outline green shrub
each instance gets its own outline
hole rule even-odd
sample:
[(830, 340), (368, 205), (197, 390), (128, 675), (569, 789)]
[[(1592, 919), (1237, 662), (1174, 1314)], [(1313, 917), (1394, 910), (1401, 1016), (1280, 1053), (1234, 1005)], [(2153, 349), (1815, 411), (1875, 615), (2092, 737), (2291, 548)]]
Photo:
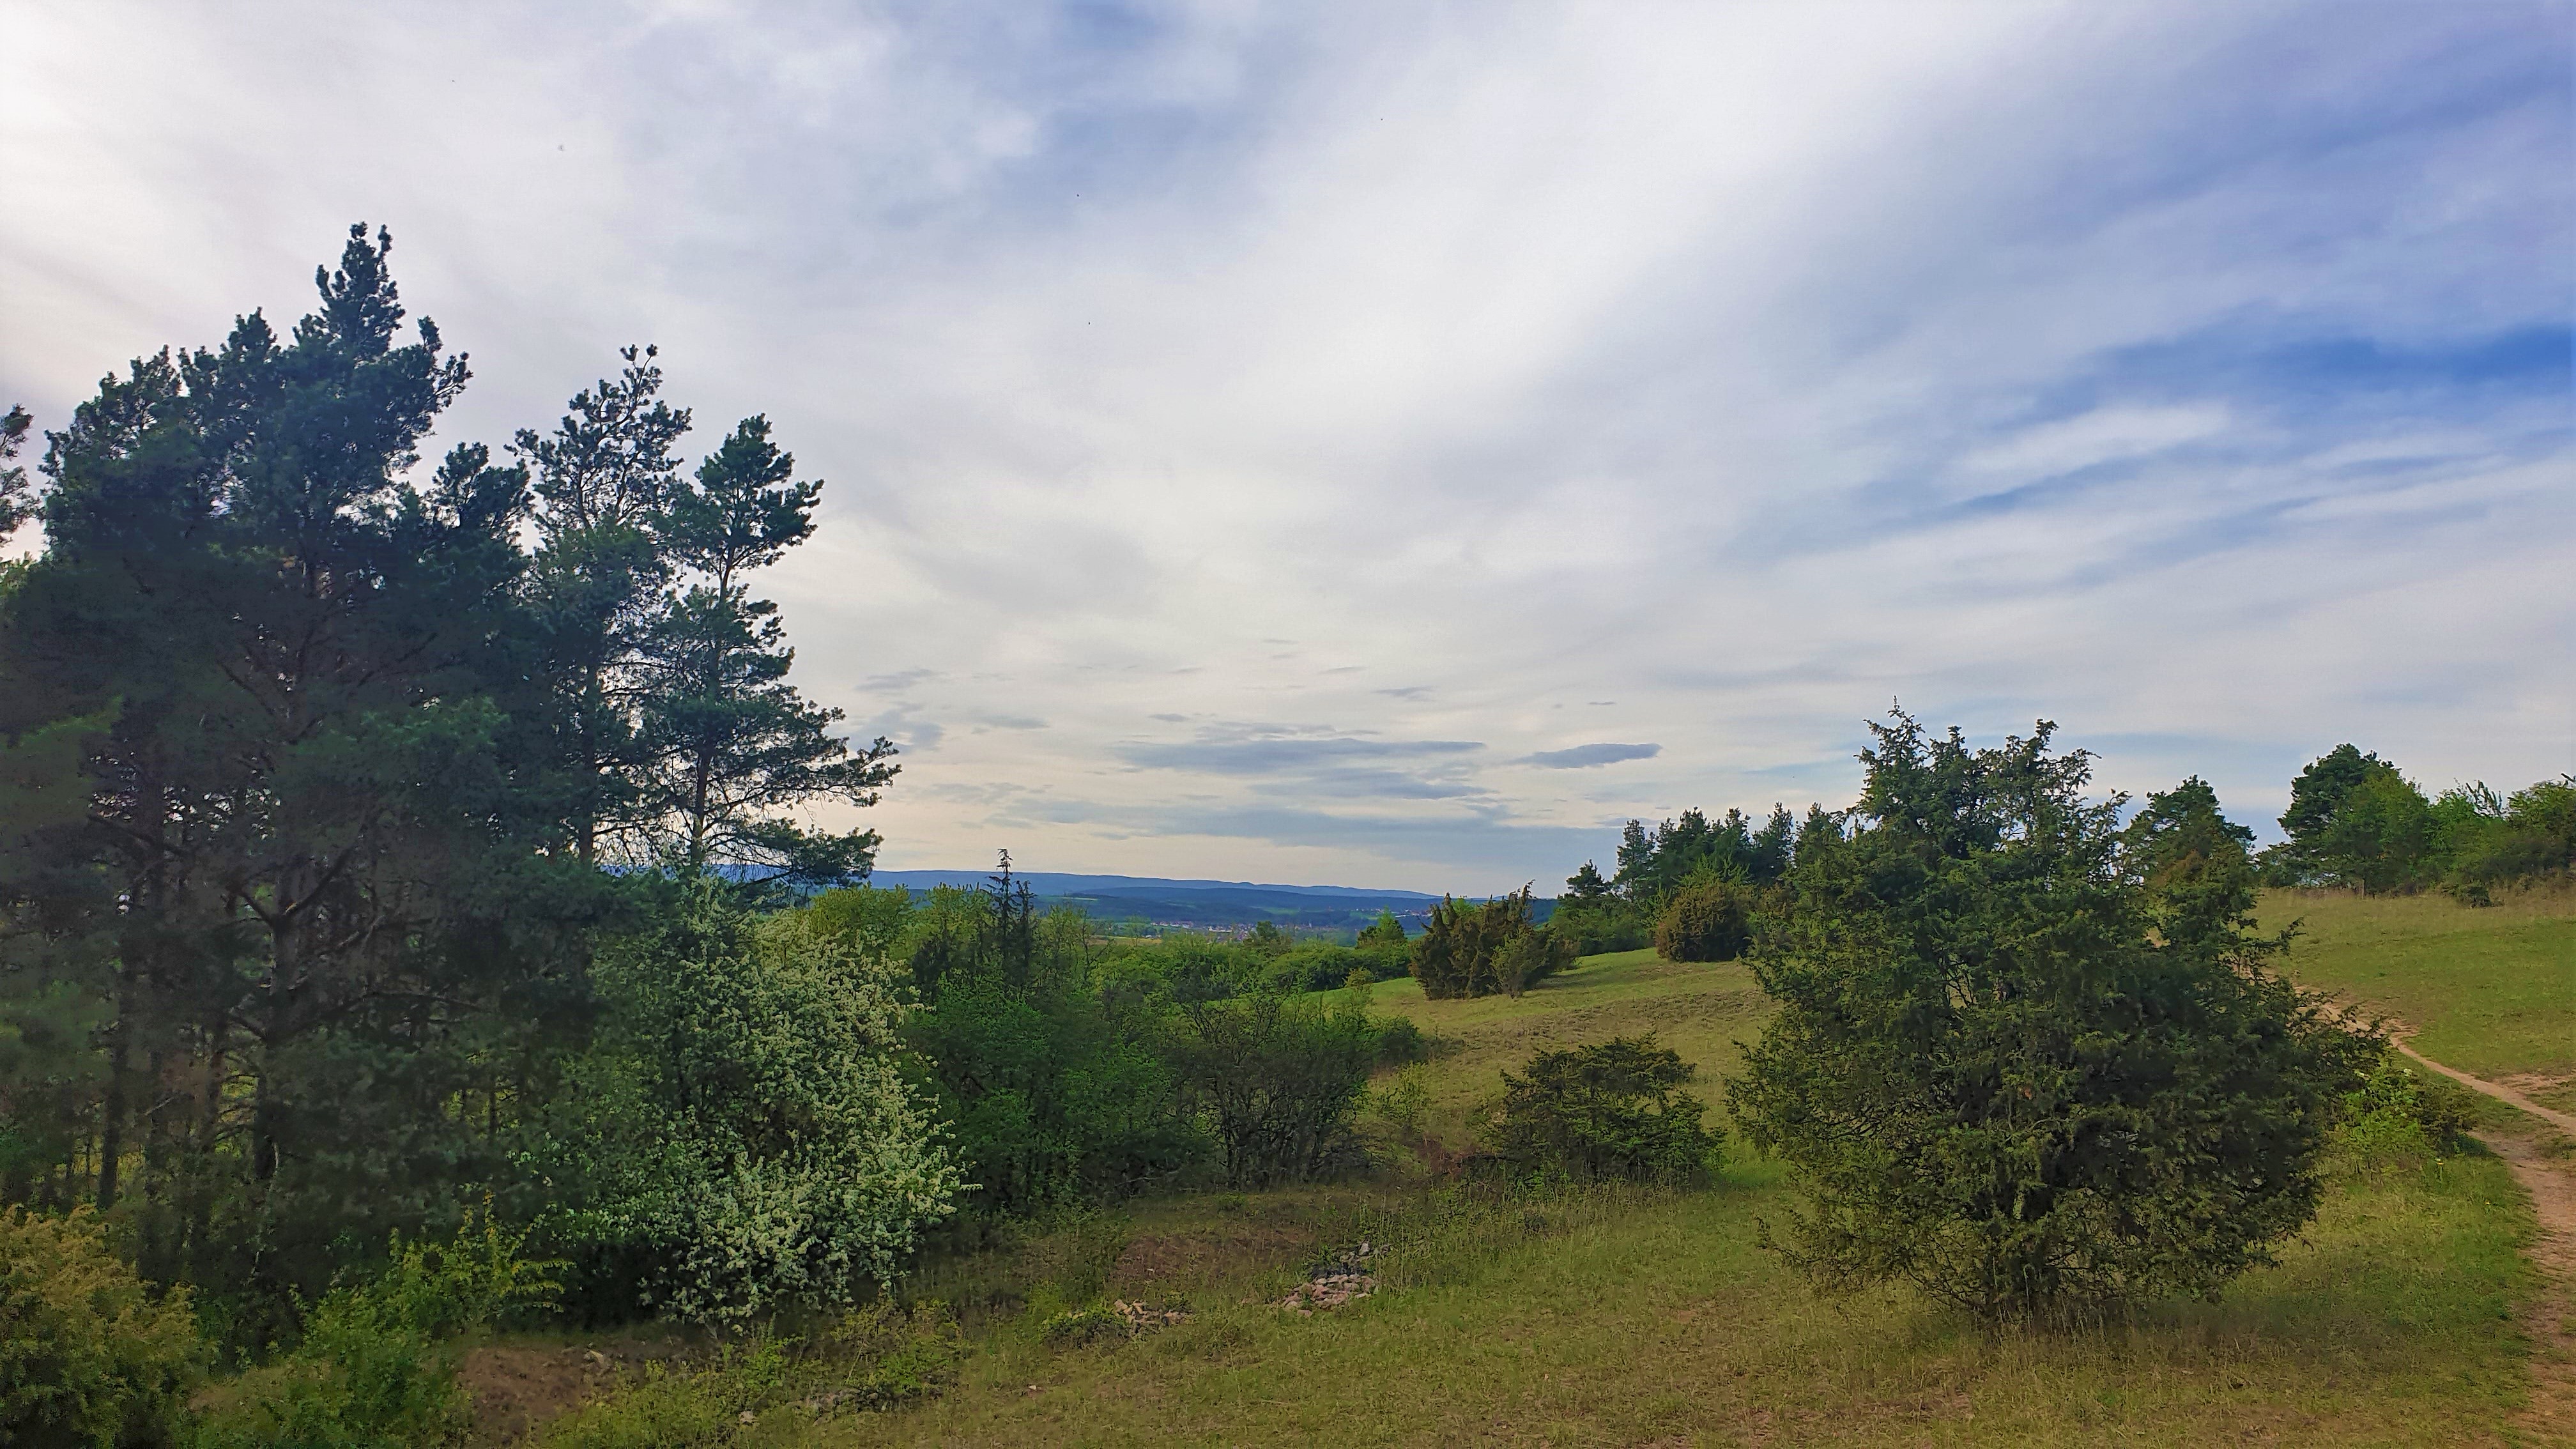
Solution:
[(1561, 900), (1547, 922), (1547, 929), (1564, 939), (1578, 957), (1639, 949), (1652, 943), (1653, 934), (1649, 921), (1632, 904), (1612, 896), (1587, 899)]
[(1577, 956), (1570, 941), (1556, 932), (1532, 925), (1529, 887), (1479, 904), (1446, 898), (1434, 907), (1424, 932), (1411, 943), (1410, 968), (1426, 998), (1437, 999), (1505, 994), (1516, 997), (1548, 976), (1573, 966)]
[(1206, 1124), (1220, 1146), (1229, 1186), (1241, 1187), (1316, 1180), (1361, 1161), (1351, 1122), (1387, 1033), (1355, 1003), (1323, 1010), (1304, 999), (1267, 995), (1187, 1005), (1175, 1025), (1167, 1051), (1188, 1103)]
[(1566, 1177), (1585, 1182), (1613, 1179), (1676, 1182), (1701, 1177), (1718, 1142), (1701, 1124), (1706, 1105), (1680, 1090), (1696, 1073), (1676, 1052), (1658, 1046), (1651, 1035), (1535, 1054), (1518, 1077), (1504, 1072), (1505, 1097), (1488, 1134), (1491, 1152), (1518, 1173)]
[(1677, 962), (1710, 962), (1738, 959), (1750, 944), (1753, 914), (1759, 898), (1756, 888), (1739, 882), (1713, 881), (1686, 887), (1674, 894), (1657, 920), (1654, 937), (1655, 948), (1665, 959)]
[(564, 1208), (554, 1225), (582, 1267), (590, 1296), (639, 1283), (656, 1307), (686, 1318), (735, 1324), (785, 1305), (840, 1306), (856, 1301), (868, 1280), (890, 1280), (923, 1225), (947, 1216), (962, 1177), (923, 1097), (904, 1077), (899, 1032), (908, 1011), (889, 961), (862, 957), (855, 928), (801, 911), (757, 920), (707, 885), (650, 933), (604, 950), (593, 976), (608, 1010), (594, 1049), (581, 1060), (524, 1165), (556, 1185)]
[(333, 1290), (307, 1315), (303, 1340), (285, 1359), (251, 1372), (223, 1392), (201, 1418), (193, 1441), (197, 1449), (400, 1449), (456, 1443), (466, 1431), (469, 1405), (454, 1376), (463, 1337), (522, 1310), (547, 1306), (556, 1288), (549, 1265), (520, 1257), (525, 1235), (506, 1232), (484, 1217), (441, 1244), (394, 1241), (390, 1265), (372, 1282)]
[(2195, 879), (2187, 912), (2126, 865), (2114, 800), (2087, 800), (2088, 754), (2050, 752), (2051, 725), (1992, 749), (1970, 750), (1956, 730), (1932, 737), (1902, 713), (1876, 733), (1855, 834), (1796, 862), (1782, 912), (1765, 917), (1753, 969), (1778, 1008), (1729, 1089), (1729, 1107), (1756, 1146), (1786, 1159), (1801, 1204), (1773, 1241), (1828, 1289), (1901, 1281), (1987, 1320), (2061, 1320), (2156, 1296), (2210, 1294), (2315, 1217), (2324, 1189), (2322, 1155), (2345, 1099), (2386, 1049), (2272, 968), (2283, 941), (2252, 929), (2253, 880), (2239, 871)]
[(2341, 1129), (2346, 1145), (2364, 1158), (2418, 1156), (2454, 1147), (2477, 1123), (2477, 1106), (2467, 1091), (2447, 1079), (2419, 1069), (2391, 1053), (2344, 1100), (2346, 1116)]
[(182, 1422), (184, 1399), (207, 1363), (209, 1350), (196, 1333), (185, 1288), (155, 1298), (135, 1273), (108, 1249), (99, 1221), (85, 1207), (55, 1218), (14, 1207), (0, 1211), (0, 1443), (34, 1449), (112, 1448), (172, 1443)]

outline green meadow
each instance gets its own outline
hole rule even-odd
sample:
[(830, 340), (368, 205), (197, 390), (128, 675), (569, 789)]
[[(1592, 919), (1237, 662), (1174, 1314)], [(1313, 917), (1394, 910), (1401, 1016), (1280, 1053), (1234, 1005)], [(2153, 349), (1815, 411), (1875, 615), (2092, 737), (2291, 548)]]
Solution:
[(2494, 1080), (2510, 1077), (2542, 1079), (2522, 1083), (2549, 1106), (2576, 1107), (2569, 1079), (2576, 1076), (2576, 891), (2562, 885), (2500, 892), (2491, 907), (2469, 908), (2441, 895), (2364, 896), (2344, 891), (2269, 891), (2261, 904), (2261, 924), (2268, 930), (2299, 928), (2288, 963), (2292, 974), (2307, 984), (2336, 991), (2363, 1009), (2404, 1023), (2418, 1052), (2455, 1068)]
[[(2483, 1154), (2337, 1161), (2324, 1212), (2272, 1265), (2235, 1281), (2217, 1301), (2170, 1304), (2082, 1332), (1991, 1334), (1900, 1291), (1822, 1298), (1761, 1247), (1762, 1221), (1788, 1202), (1777, 1171), (1736, 1151), (1712, 1185), (1688, 1191), (1624, 1187), (1519, 1195), (1446, 1185), (1382, 1121), (1372, 1125), (1381, 1166), (1351, 1185), (1140, 1199), (933, 1266), (907, 1291), (944, 1301), (961, 1322), (943, 1393), (890, 1411), (820, 1414), (786, 1401), (712, 1428), (738, 1444), (1830, 1444), (1893, 1445), (2512, 1444), (2529, 1368), (2519, 1317), (2538, 1287), (2519, 1253), (2532, 1229), (2529, 1209), (2502, 1162)], [(1595, 958), (1520, 997), (1426, 1002), (1410, 980), (1367, 987), (1374, 1009), (1410, 1015), (1434, 1039), (1420, 1129), (1459, 1150), (1502, 1073), (1535, 1051), (1652, 1031), (1696, 1065), (1708, 1100), (1764, 1018), (1764, 998), (1739, 964), (1679, 965), (1637, 952)], [(2458, 911), (2339, 915), (2302, 901), (2314, 926), (2299, 967), (2316, 979), (2366, 960), (2406, 960), (2401, 938), (2458, 963), (2408, 977), (2478, 1001), (2480, 972), (2548, 959), (2547, 912)], [(1318, 1260), (1366, 1241), (1377, 1249), (1373, 1295), (1308, 1317), (1276, 1306)], [(1187, 1320), (1131, 1338), (1052, 1342), (1042, 1326), (1070, 1310), (1115, 1299), (1183, 1309)], [(553, 1424), (552, 1443), (625, 1444), (614, 1402)]]

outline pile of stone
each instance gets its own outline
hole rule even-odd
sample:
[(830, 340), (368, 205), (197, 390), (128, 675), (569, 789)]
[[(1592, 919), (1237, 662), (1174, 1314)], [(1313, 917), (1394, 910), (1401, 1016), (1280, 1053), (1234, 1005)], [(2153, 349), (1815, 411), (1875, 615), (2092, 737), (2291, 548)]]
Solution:
[(1124, 1322), (1130, 1335), (1140, 1334), (1157, 1328), (1187, 1322), (1192, 1314), (1180, 1309), (1152, 1307), (1140, 1301), (1114, 1300), (1109, 1305), (1110, 1312)]
[(1378, 1249), (1364, 1240), (1354, 1251), (1336, 1256), (1317, 1268), (1306, 1281), (1298, 1285), (1277, 1305), (1306, 1317), (1319, 1310), (1329, 1311), (1373, 1294), (1378, 1281), (1368, 1270)]

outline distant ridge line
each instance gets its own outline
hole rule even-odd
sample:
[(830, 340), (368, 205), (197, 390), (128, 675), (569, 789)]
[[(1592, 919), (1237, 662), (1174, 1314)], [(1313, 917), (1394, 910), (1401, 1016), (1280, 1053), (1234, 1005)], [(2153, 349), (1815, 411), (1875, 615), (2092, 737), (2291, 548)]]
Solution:
[[(1201, 879), (1183, 879), (1015, 870), (1012, 878), (1026, 881), (1035, 893), (1053, 895), (1084, 891), (1153, 890), (1217, 891), (1253, 890), (1325, 897), (1396, 898), (1429, 902), (1443, 899), (1439, 895), (1415, 891), (1326, 885), (1312, 886)], [(935, 885), (981, 885), (996, 873), (990, 868), (977, 870), (875, 870), (869, 879), (878, 884), (923, 888)]]

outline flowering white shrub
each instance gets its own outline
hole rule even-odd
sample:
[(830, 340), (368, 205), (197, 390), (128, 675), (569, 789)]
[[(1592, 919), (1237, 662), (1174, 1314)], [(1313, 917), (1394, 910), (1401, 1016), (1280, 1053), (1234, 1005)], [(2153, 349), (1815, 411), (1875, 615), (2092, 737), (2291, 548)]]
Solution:
[(791, 912), (757, 922), (708, 890), (676, 926), (603, 954), (597, 984), (612, 1008), (582, 1085), (580, 1123), (548, 1145), (548, 1154), (579, 1187), (565, 1217), (573, 1237), (598, 1245), (644, 1250), (652, 1265), (645, 1293), (661, 1309), (688, 1319), (733, 1324), (786, 1303), (846, 1306), (866, 1281), (889, 1282), (923, 1226), (947, 1216), (963, 1183), (936, 1125), (897, 1069), (896, 1029), (909, 1008), (885, 962), (863, 960)]

